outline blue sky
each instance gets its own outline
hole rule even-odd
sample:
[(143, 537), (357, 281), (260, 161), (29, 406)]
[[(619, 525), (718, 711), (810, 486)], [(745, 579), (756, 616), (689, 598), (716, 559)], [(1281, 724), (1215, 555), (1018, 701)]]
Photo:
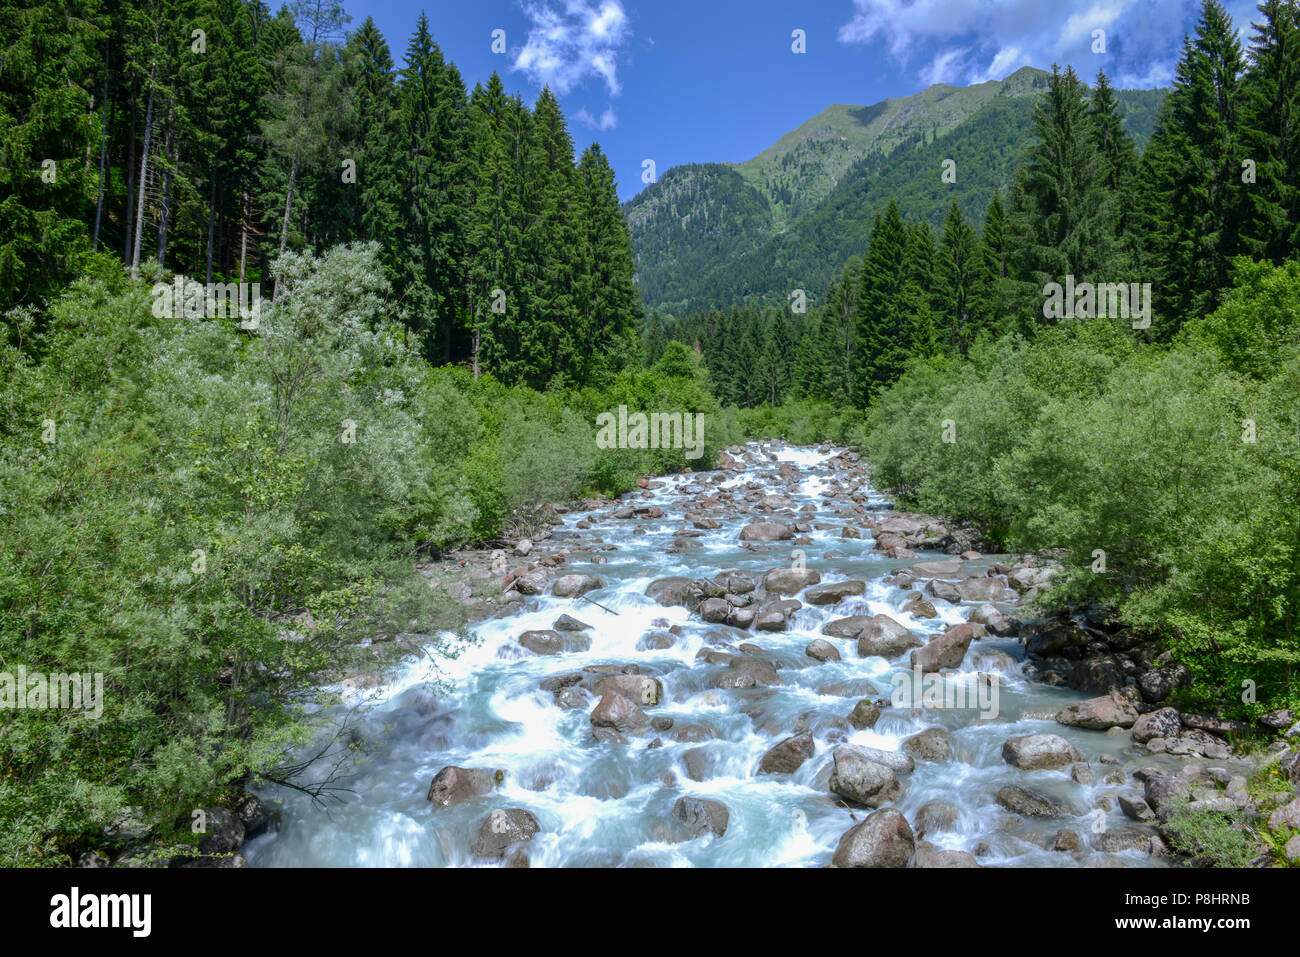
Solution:
[[(509, 88), (531, 103), (546, 83), (560, 96), (578, 150), (598, 141), (613, 162), (623, 200), (641, 190), (643, 161), (652, 158), (659, 173), (684, 162), (745, 161), (832, 103), (868, 104), (913, 93), (936, 81), (961, 85), (1003, 77), (1026, 64), (1048, 69), (1053, 61), (1073, 64), (1088, 80), (1102, 67), (1121, 88), (1168, 85), (1184, 34), (1194, 29), (1199, 3), (1193, 0), (678, 0), (344, 0), (355, 27), (368, 15), (375, 19), (399, 64), (420, 10), (427, 14), (436, 40), (465, 76), (467, 88), (498, 70)], [(1231, 0), (1226, 4), (1239, 30), (1248, 36), (1255, 11), (1253, 0)], [(494, 30), (505, 30), (505, 52), (492, 52)], [(1105, 31), (1105, 53), (1093, 52), (1094, 30)], [(794, 53), (794, 30), (804, 31), (806, 53)]]

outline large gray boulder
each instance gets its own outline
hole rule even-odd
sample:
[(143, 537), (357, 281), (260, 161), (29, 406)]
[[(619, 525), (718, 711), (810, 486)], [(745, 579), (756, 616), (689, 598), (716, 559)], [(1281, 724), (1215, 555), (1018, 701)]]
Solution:
[(466, 768), (454, 766), (448, 766), (441, 769), (433, 778), (426, 799), (437, 807), (451, 807), (489, 794), (504, 780), (505, 772), (501, 769)]
[(470, 852), (477, 857), (496, 859), (504, 858), (506, 851), (513, 845), (529, 841), (540, 831), (540, 825), (536, 817), (529, 811), (520, 808), (494, 809), (480, 824), (477, 834), (470, 844)]
[(861, 657), (879, 656), (888, 659), (894, 659), (908, 651), (922, 647), (922, 643), (910, 630), (888, 615), (880, 614), (869, 619), (858, 634), (858, 652)]
[(897, 776), (890, 768), (871, 759), (861, 750), (852, 746), (845, 745), (836, 748), (833, 755), (834, 769), (829, 781), (830, 790), (856, 804), (876, 808), (895, 800), (902, 791)]
[(861, 580), (845, 580), (841, 581), (816, 585), (807, 589), (804, 595), (804, 600), (813, 605), (826, 605), (835, 604), (851, 596), (859, 596), (865, 594), (865, 582)]
[(587, 574), (570, 574), (562, 576), (556, 580), (552, 586), (552, 595), (559, 597), (576, 597), (584, 594), (589, 591), (596, 590), (604, 587), (602, 580), (595, 576)]
[(655, 706), (661, 702), (663, 692), (662, 684), (658, 679), (644, 675), (635, 675), (618, 674), (601, 677), (595, 685), (595, 693), (601, 696), (612, 693), (620, 695), (643, 707)]
[(795, 773), (814, 753), (815, 749), (812, 733), (804, 732), (785, 739), (775, 745), (764, 754), (760, 761), (758, 774), (772, 773), (783, 774)]
[(1059, 769), (1082, 760), (1082, 754), (1067, 740), (1057, 735), (1039, 733), (1008, 738), (1003, 744), (1001, 753), (1005, 762), (1023, 770)]
[(936, 637), (924, 646), (913, 651), (910, 656), (911, 667), (925, 673), (936, 672), (943, 669), (954, 669), (959, 667), (964, 659), (973, 637), (983, 630), (982, 626), (966, 623), (952, 626), (944, 633)]
[(697, 610), (703, 598), (703, 590), (691, 579), (677, 576), (656, 579), (647, 585), (645, 594), (661, 606), (671, 607), (676, 606), (685, 607), (692, 611)]
[(863, 821), (847, 831), (841, 836), (832, 860), (833, 867), (878, 868), (906, 868), (914, 853), (915, 839), (910, 826), (903, 815), (893, 808), (883, 808), (873, 812)]
[(620, 732), (633, 731), (646, 727), (649, 723), (647, 716), (636, 703), (623, 695), (615, 692), (610, 692), (603, 695), (590, 715), (590, 722), (596, 728), (604, 728)]
[(1113, 727), (1129, 728), (1133, 726), (1139, 716), (1132, 703), (1117, 693), (1093, 698), (1075, 704), (1059, 713), (1056, 720), (1061, 724), (1093, 730), (1106, 730)]
[(763, 587), (769, 595), (786, 596), (792, 596), (810, 585), (816, 585), (821, 579), (820, 572), (811, 569), (801, 568), (778, 568), (768, 571), (763, 580)]
[(687, 796), (678, 799), (673, 806), (670, 816), (670, 839), (674, 841), (691, 840), (710, 833), (717, 837), (724, 836), (729, 822), (729, 810), (725, 805), (717, 801)]
[(740, 540), (744, 542), (770, 542), (794, 539), (794, 531), (790, 526), (780, 523), (759, 522), (747, 525), (741, 530)]
[(1039, 792), (1016, 786), (1008, 786), (1000, 789), (996, 795), (996, 800), (999, 805), (1014, 813), (1028, 817), (1051, 818), (1062, 816), (1067, 813), (1065, 808), (1052, 798)]

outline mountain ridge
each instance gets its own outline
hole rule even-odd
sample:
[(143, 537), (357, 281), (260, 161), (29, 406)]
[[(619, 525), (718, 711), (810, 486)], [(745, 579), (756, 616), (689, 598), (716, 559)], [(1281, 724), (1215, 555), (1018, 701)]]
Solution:
[[(849, 255), (864, 248), (874, 214), (896, 193), (905, 214), (937, 225), (953, 198), (978, 223), (993, 189), (1007, 187), (1029, 138), (1029, 121), (1037, 95), (1046, 88), (1050, 72), (1024, 66), (1007, 77), (965, 87), (937, 84), (905, 97), (890, 98), (865, 107), (833, 103), (745, 162), (683, 164), (672, 168), (622, 206), (632, 234), (639, 289), (646, 305), (675, 315), (759, 298), (783, 301), (794, 287), (818, 296)], [(1141, 146), (1151, 131), (1164, 90), (1116, 90), (1128, 127)], [(940, 162), (954, 158), (959, 172), (955, 186), (939, 182)], [(952, 155), (938, 156), (944, 145)]]

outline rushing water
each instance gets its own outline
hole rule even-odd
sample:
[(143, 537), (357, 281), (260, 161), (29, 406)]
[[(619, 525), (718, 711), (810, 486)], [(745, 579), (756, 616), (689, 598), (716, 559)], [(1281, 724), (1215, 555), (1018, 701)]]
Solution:
[[(538, 818), (542, 830), (527, 847), (532, 866), (819, 866), (828, 863), (839, 838), (855, 821), (827, 788), (836, 732), (850, 743), (895, 751), (907, 735), (939, 724), (952, 732), (953, 760), (917, 763), (894, 805), (913, 822), (918, 808), (936, 798), (952, 803), (960, 812), (951, 829), (925, 835), (935, 846), (977, 852), (981, 863), (1019, 866), (1152, 865), (1145, 851), (1108, 854), (1052, 852), (1050, 836), (1065, 826), (1087, 839), (1096, 828), (1128, 825), (1113, 797), (1127, 787), (1105, 781), (1104, 752), (1130, 767), (1172, 760), (1140, 753), (1127, 735), (1080, 730), (1020, 714), (1056, 710), (1086, 696), (1029, 682), (1019, 672), (1024, 653), (1015, 637), (974, 641), (961, 668), (1000, 675), (999, 715), (983, 721), (975, 710), (886, 708), (874, 728), (857, 731), (842, 722), (862, 694), (839, 697), (865, 678), (876, 687), (872, 699), (890, 696), (891, 675), (907, 671), (907, 659), (858, 658), (854, 641), (832, 639), (844, 660), (819, 665), (803, 651), (828, 620), (848, 615), (887, 613), (924, 638), (964, 619), (970, 608), (935, 600), (939, 618), (920, 620), (901, 610), (907, 591), (880, 581), (892, 569), (946, 556), (923, 552), (917, 559), (891, 560), (874, 551), (868, 530), (859, 541), (840, 537), (845, 500), (830, 497), (830, 454), (804, 448), (755, 446), (758, 464), (728, 477), (723, 487), (743, 490), (753, 482), (818, 509), (798, 516), (832, 527), (809, 533), (814, 544), (799, 546), (824, 583), (850, 578), (867, 581), (866, 595), (823, 607), (804, 605), (784, 633), (746, 632), (705, 623), (682, 608), (662, 608), (643, 595), (650, 581), (673, 574), (696, 578), (737, 567), (759, 580), (768, 569), (791, 565), (790, 541), (741, 548), (738, 531), (763, 515), (715, 512), (723, 526), (696, 539), (701, 547), (668, 553), (695, 496), (681, 489), (696, 482), (711, 489), (716, 473), (670, 477), (647, 500), (667, 513), (659, 520), (613, 520), (612, 508), (566, 515), (547, 546), (570, 549), (563, 573), (590, 572), (606, 584), (587, 596), (610, 612), (583, 600), (536, 596), (516, 616), (482, 622), (473, 629), (478, 641), (457, 658), (438, 665), (453, 691), (437, 698), (428, 689), (433, 666), (426, 659), (411, 665), (383, 690), (362, 725), (372, 751), (350, 778), (344, 801), (321, 810), (302, 794), (269, 790), (263, 797), (283, 800), (284, 827), (249, 844), (244, 852), (254, 866), (434, 866), (475, 864), (468, 843), (491, 808), (525, 807)], [(672, 731), (631, 735), (629, 744), (593, 741), (588, 707), (565, 711), (538, 685), (544, 678), (596, 665), (633, 663), (663, 681), (664, 700), (646, 713), (710, 729), (716, 737), (703, 741), (676, 741)], [(999, 752), (1006, 737), (1047, 731), (1067, 737), (1093, 766), (1096, 784), (1077, 784), (1065, 770), (1024, 772), (1005, 764)], [(759, 644), (785, 684), (771, 688), (716, 690), (708, 685), (720, 667), (696, 661), (700, 648), (719, 648), (720, 633), (732, 644)], [(459, 806), (437, 809), (425, 799), (431, 778), (446, 765), (506, 769), (505, 781), (494, 794)], [(672, 804), (684, 794), (722, 801), (731, 813), (726, 834), (670, 844), (665, 826)], [(591, 649), (542, 657), (521, 651), (516, 638), (527, 629), (548, 629), (562, 612), (590, 624)], [(1079, 816), (1020, 821), (994, 803), (995, 792), (1012, 783), (1066, 800)], [(760, 756), (803, 722), (814, 730), (817, 753), (792, 775), (756, 774)], [(666, 631), (665, 622), (682, 628), (673, 648), (638, 650), (645, 634)], [(690, 780), (683, 756), (703, 747), (708, 780)], [(799, 467), (799, 482), (789, 485), (778, 470), (782, 461)], [(996, 558), (966, 562), (963, 575), (982, 573)], [(1100, 818), (1088, 813), (1109, 795), (1111, 808)], [(596, 524), (586, 533), (573, 527), (584, 516)], [(600, 538), (615, 550), (582, 550)], [(873, 492), (868, 509), (889, 507)]]

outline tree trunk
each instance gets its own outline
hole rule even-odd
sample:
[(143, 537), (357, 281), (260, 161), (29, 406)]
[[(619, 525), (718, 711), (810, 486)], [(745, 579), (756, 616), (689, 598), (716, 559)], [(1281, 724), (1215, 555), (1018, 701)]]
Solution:
[(247, 225), (248, 213), (248, 194), (246, 189), (243, 194), (241, 221), (241, 239), (239, 263), (239, 283), (245, 282), (248, 229)]
[(135, 192), (136, 160), (137, 92), (133, 81), (129, 98), (130, 106), (129, 126), (130, 124), (127, 166), (127, 189), (126, 187), (123, 245), (123, 263), (130, 261), (134, 216), (134, 205), (132, 198)]
[(98, 251), (105, 188), (107, 139), (110, 110), (108, 91), (109, 84), (106, 53), (106, 69), (103, 90), (104, 107), (101, 125), (101, 144), (99, 166), (99, 175), (92, 251)]
[(172, 167), (174, 163), (173, 157), (174, 137), (173, 108), (169, 105), (167, 120), (167, 135), (162, 154), (167, 163), (163, 173), (160, 195), (160, 215), (157, 250), (157, 260), (160, 267), (164, 266), (170, 219), (170, 210), (173, 179)]
[(279, 248), (279, 254), (283, 255), (286, 249), (288, 232), (291, 214), (291, 207), (296, 175), (296, 159), (291, 162), (291, 167), (286, 196), (286, 203), (282, 226), (282, 231)]
[(153, 83), (157, 64), (151, 64), (144, 136), (139, 179), (137, 207), (135, 219), (135, 229), (131, 261), (131, 276), (138, 279), (138, 270), (140, 258), (145, 195), (151, 134), (154, 87)]
[(214, 237), (216, 202), (217, 191), (215, 174), (214, 174), (210, 192), (209, 214), (207, 234), (206, 277), (205, 282), (209, 284), (212, 282), (213, 267)]

